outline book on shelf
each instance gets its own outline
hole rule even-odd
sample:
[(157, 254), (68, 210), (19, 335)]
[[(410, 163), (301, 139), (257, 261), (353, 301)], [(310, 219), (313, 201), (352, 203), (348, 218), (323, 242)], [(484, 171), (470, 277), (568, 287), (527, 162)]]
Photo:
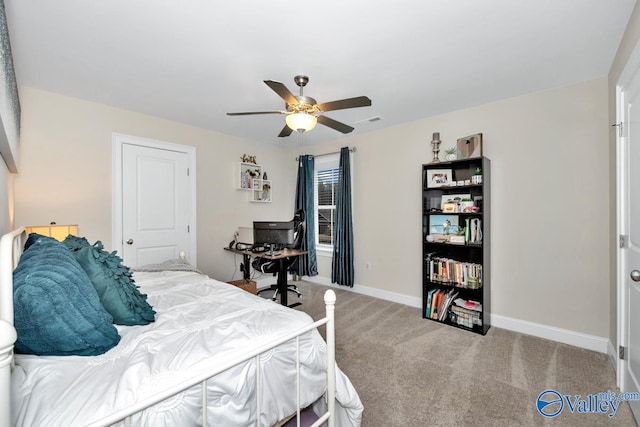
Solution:
[(480, 264), (458, 261), (453, 259), (434, 256), (427, 257), (429, 276), (428, 274), (429, 281), (444, 283), (463, 288), (476, 289), (480, 288), (482, 284), (482, 265)]
[(425, 316), (428, 317), (430, 317), (431, 313), (432, 302), (433, 294), (438, 290), (435, 288), (429, 291), (427, 296), (427, 300)]
[(452, 289), (448, 291), (436, 288), (434, 288), (428, 291), (425, 317), (436, 320), (442, 321), (446, 320), (451, 305), (458, 295), (458, 291)]
[(437, 292), (440, 291), (436, 288), (437, 289), (432, 289), (432, 292), (430, 298), (429, 305), (429, 309), (427, 313), (427, 317), (429, 318), (433, 318), (433, 314), (435, 310), (435, 307), (437, 303)]
[(437, 318), (439, 305), (441, 300), (442, 295), (442, 291), (441, 290), (437, 290), (434, 294), (433, 298), (432, 307), (430, 318), (435, 319)]
[(459, 292), (452, 290), (450, 290), (445, 296), (440, 313), (439, 318), (440, 322), (446, 320), (446, 316), (453, 301), (457, 296)]
[(478, 244), (482, 243), (482, 229), (481, 225), (482, 221), (478, 218), (467, 218), (466, 221), (465, 238), (467, 243)]
[(432, 258), (436, 256), (437, 253), (435, 252), (430, 252), (425, 254), (425, 260), (427, 267), (429, 270), (429, 278), (433, 271), (432, 270), (431, 262)]

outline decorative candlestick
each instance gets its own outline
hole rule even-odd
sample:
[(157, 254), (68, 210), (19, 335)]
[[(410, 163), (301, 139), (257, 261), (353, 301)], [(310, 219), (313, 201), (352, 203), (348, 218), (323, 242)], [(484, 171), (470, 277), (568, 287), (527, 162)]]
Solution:
[(432, 142), (431, 140), (432, 149), (434, 156), (431, 162), (432, 163), (439, 163), (440, 159), (438, 157), (438, 153), (439, 155), (441, 141), (439, 136), (439, 132), (434, 132), (433, 135)]

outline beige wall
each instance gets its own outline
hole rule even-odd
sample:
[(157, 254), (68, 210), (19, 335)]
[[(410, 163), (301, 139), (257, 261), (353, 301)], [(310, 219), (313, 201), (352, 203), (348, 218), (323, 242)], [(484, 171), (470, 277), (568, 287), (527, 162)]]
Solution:
[(4, 162), (0, 157), (0, 235), (13, 229), (14, 209), (13, 210), (14, 202), (14, 175), (9, 172)]
[[(111, 248), (112, 156), (112, 133), (119, 133), (197, 147), (197, 203), (198, 265), (204, 272), (224, 281), (231, 279), (235, 268), (232, 255), (221, 250), (231, 240), (237, 225), (250, 225), (253, 219), (288, 219), (292, 216), (296, 166), (291, 153), (274, 145), (248, 142), (230, 136), (161, 119), (28, 88), (21, 86), (22, 126), (20, 174), (15, 179), (16, 197), (15, 217), (17, 225), (46, 224), (52, 221), (79, 224), (80, 232), (92, 242), (101, 239), (107, 248)], [(243, 153), (255, 155), (273, 182), (273, 203), (261, 204), (249, 202), (247, 192), (235, 189), (235, 167)]]
[[(312, 154), (334, 151), (345, 145), (358, 148), (354, 158), (354, 221), (356, 284), (421, 298), (421, 165), (432, 159), (430, 143), (432, 132), (440, 132), (443, 149), (454, 146), (456, 138), (480, 132), (484, 135), (484, 153), (492, 161), (492, 234), (491, 238), (492, 278), (492, 313), (603, 337), (609, 336), (609, 267), (608, 263), (609, 219), (607, 80), (603, 78), (572, 86), (501, 101), (447, 114), (380, 131), (363, 134), (309, 149)], [(330, 260), (322, 257), (319, 261), (319, 275), (330, 278)], [(364, 269), (367, 262), (372, 262), (372, 271)]]
[[(609, 165), (610, 169), (609, 182), (610, 232), (612, 238), (609, 243), (609, 256), (611, 268), (610, 273), (610, 333), (610, 338), (615, 348), (617, 348), (617, 318), (618, 314), (617, 307), (617, 249), (615, 236), (617, 232), (617, 210), (616, 191), (617, 181), (616, 158), (616, 134), (613, 127), (609, 134)], [(608, 99), (610, 124), (616, 123), (616, 85), (624, 68), (640, 38), (640, 3), (636, 3), (631, 15), (609, 73), (608, 79), (609, 95)]]
[[(385, 130), (356, 135), (332, 143), (306, 148), (311, 153), (334, 151), (345, 144), (358, 148), (354, 156), (356, 284), (413, 297), (421, 298), (421, 164), (431, 160), (430, 134), (440, 131), (444, 149), (453, 145), (458, 137), (480, 132), (484, 133), (485, 153), (492, 161), (492, 312), (501, 315), (604, 337), (609, 335), (609, 296), (608, 242), (609, 238), (609, 182), (608, 144), (607, 79), (600, 80), (515, 98), (434, 117)], [(252, 219), (286, 217), (292, 212), (297, 149), (284, 150), (268, 144), (258, 144), (156, 118), (21, 87), (23, 113), (21, 174), (16, 178), (16, 224), (77, 222), (89, 240), (101, 239), (110, 247), (111, 225), (111, 132), (116, 132), (198, 147), (198, 265), (208, 274), (227, 281), (235, 268), (232, 255), (221, 252), (236, 225), (250, 225)], [(244, 192), (234, 190), (234, 164), (244, 152), (256, 155), (274, 181), (274, 202), (266, 205), (248, 203)], [(320, 258), (320, 275), (330, 278), (330, 261)], [(372, 271), (365, 270), (365, 262), (372, 262)]]

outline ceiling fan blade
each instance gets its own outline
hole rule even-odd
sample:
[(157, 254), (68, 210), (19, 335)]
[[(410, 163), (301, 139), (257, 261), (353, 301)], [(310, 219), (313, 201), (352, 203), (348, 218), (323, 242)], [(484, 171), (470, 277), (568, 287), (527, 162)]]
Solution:
[(279, 137), (286, 137), (290, 136), (293, 131), (293, 130), (286, 125), (285, 125), (278, 136)]
[(284, 84), (276, 81), (264, 80), (265, 85), (266, 84), (281, 97), (285, 101), (287, 105), (295, 105), (299, 104), (298, 100), (295, 97)]
[(357, 97), (351, 98), (328, 102), (317, 105), (317, 107), (320, 111), (324, 112), (342, 109), (370, 106), (372, 105), (372, 101), (368, 97), (364, 96)]
[(346, 134), (352, 132), (354, 128), (345, 124), (329, 118), (325, 116), (319, 115), (321, 116), (317, 116), (317, 121), (320, 123), (333, 129)]
[(252, 115), (267, 114), (286, 114), (286, 112), (284, 111), (264, 111), (260, 112), (244, 112), (226, 113), (227, 115), (232, 116)]

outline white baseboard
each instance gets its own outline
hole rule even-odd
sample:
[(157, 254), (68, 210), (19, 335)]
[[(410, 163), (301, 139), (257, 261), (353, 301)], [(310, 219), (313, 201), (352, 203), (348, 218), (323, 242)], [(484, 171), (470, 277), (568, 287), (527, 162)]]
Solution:
[[(560, 328), (527, 321), (494, 314), (490, 314), (490, 325), (497, 327), (542, 338), (602, 353), (609, 355), (615, 368), (617, 357), (617, 353), (609, 339)], [(312, 277), (304, 276), (304, 280), (310, 282), (354, 292), (365, 295), (418, 308), (422, 307), (422, 299), (397, 293), (355, 284), (353, 288), (349, 288), (332, 283), (329, 278), (317, 276)]]
[(353, 288), (338, 285), (331, 282), (330, 278), (317, 276), (310, 277), (305, 275), (303, 278), (306, 281), (353, 292), (369, 296), (418, 308), (422, 308), (422, 302), (421, 298), (411, 297), (406, 295), (355, 284)]
[(596, 336), (560, 328), (522, 320), (516, 319), (494, 314), (490, 314), (491, 325), (497, 327), (538, 337), (575, 346), (602, 353), (609, 354), (610, 341), (606, 338)]

